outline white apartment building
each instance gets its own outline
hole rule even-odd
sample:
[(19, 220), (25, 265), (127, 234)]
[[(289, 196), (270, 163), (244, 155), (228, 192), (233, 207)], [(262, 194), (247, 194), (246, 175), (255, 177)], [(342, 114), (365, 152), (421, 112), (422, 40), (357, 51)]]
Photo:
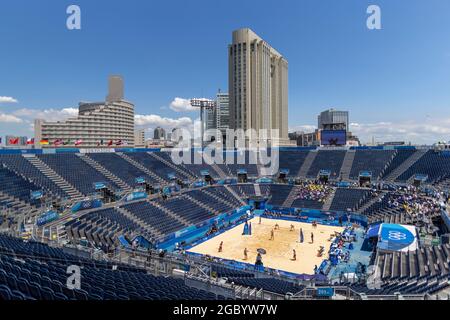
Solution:
[[(83, 103), (79, 103), (79, 112), (77, 117), (68, 119), (63, 121), (51, 122), (41, 119), (35, 119), (35, 147), (40, 148), (76, 147), (85, 148), (112, 147), (116, 148), (123, 147), (133, 147), (135, 139), (134, 132), (134, 105), (130, 102), (124, 100), (123, 95), (123, 80), (118, 76), (113, 76), (109, 78), (109, 93), (105, 102)], [(48, 145), (40, 143), (43, 140), (48, 140)]]

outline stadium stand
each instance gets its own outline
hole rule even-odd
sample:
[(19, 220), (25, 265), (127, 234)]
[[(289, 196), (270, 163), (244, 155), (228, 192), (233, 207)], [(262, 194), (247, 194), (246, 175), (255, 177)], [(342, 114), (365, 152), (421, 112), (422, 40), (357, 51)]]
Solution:
[(30, 192), (35, 191), (40, 189), (40, 187), (31, 182), (26, 180), (4, 166), (0, 166), (0, 192), (5, 196), (5, 199), (1, 200), (3, 206), (19, 209), (20, 205), (14, 203), (14, 199), (18, 199), (25, 204), (36, 206), (40, 206), (39, 200), (34, 200), (30, 198)]
[(350, 172), (350, 178), (356, 180), (357, 180), (361, 171), (371, 171), (373, 180), (378, 180), (385, 170), (390, 162), (393, 158), (395, 151), (387, 150), (357, 150), (353, 161), (353, 165)]
[[(347, 151), (342, 149), (312, 151), (298, 150), (280, 150), (280, 169), (289, 169), (289, 177), (298, 178), (301, 167), (304, 172), (302, 179), (290, 179), (288, 183), (275, 183), (277, 176), (257, 180), (259, 169), (257, 165), (221, 164), (173, 164), (169, 152), (92, 153), (80, 155), (73, 153), (38, 154), (33, 157), (44, 163), (78, 192), (69, 194), (39, 166), (20, 154), (0, 155), (0, 227), (6, 227), (10, 234), (23, 234), (24, 238), (41, 239), (52, 245), (55, 240), (46, 234), (60, 236), (70, 244), (81, 246), (98, 253), (96, 259), (75, 256), (64, 249), (31, 240), (26, 241), (7, 235), (0, 234), (0, 299), (71, 300), (186, 299), (215, 299), (223, 297), (186, 286), (184, 280), (151, 275), (141, 269), (116, 262), (117, 254), (123, 247), (122, 236), (131, 244), (136, 236), (143, 236), (152, 246), (176, 239), (174, 235), (196, 229), (204, 230), (211, 220), (216, 220), (206, 235), (222, 230), (216, 230), (217, 216), (223, 217), (241, 208), (249, 197), (261, 196), (268, 199), (267, 208), (275, 207), (274, 214), (284, 215), (288, 208), (316, 209), (326, 211), (333, 222), (335, 213), (349, 212), (365, 216), (368, 224), (384, 222), (416, 226), (419, 245), (417, 249), (407, 252), (370, 251), (366, 253), (374, 265), (381, 269), (381, 289), (369, 289), (364, 285), (345, 281), (340, 283), (356, 292), (368, 295), (421, 294), (434, 294), (448, 289), (450, 254), (450, 246), (438, 237), (449, 232), (445, 219), (442, 202), (449, 203), (450, 157), (445, 153), (433, 150), (407, 148), (391, 149), (357, 149), (346, 162), (346, 174), (350, 180), (357, 180), (361, 171), (371, 171), (374, 184), (368, 188), (356, 187), (357, 181), (338, 181)], [(71, 205), (55, 206), (54, 201), (80, 200), (82, 196), (91, 196), (96, 192), (94, 184), (102, 181), (114, 193), (125, 185), (135, 188), (137, 177), (143, 177), (150, 185), (171, 186), (174, 190), (145, 195), (147, 199), (117, 198), (114, 203), (105, 202), (104, 207), (95, 209), (81, 208), (80, 212), (71, 211)], [(305, 286), (271, 276), (270, 272), (257, 276), (253, 272), (230, 268), (221, 261), (215, 261), (210, 270), (215, 276), (227, 278), (226, 283), (283, 295), (302, 291)], [(36, 219), (24, 219), (22, 211), (33, 212), (34, 218), (50, 209), (59, 210), (63, 218), (47, 228), (25, 231), (25, 223), (36, 225)], [(75, 262), (89, 272), (83, 278), (81, 290), (68, 290), (64, 284), (67, 276), (66, 268)], [(206, 169), (214, 180), (226, 176), (235, 177), (242, 168), (250, 178), (248, 183), (237, 183), (225, 179), (207, 186), (203, 183), (197, 184)], [(429, 176), (424, 186), (416, 187), (406, 185), (417, 173)], [(332, 181), (327, 184), (317, 181), (319, 170), (330, 170)], [(30, 198), (30, 192), (40, 190), (46, 195), (45, 201)], [(178, 179), (191, 181), (182, 187), (169, 178), (174, 173)], [(293, 218), (298, 210), (290, 210), (285, 217)], [(325, 274), (329, 274), (332, 265), (324, 265)], [(353, 248), (351, 254), (358, 259), (359, 252)], [(203, 268), (208, 266), (208, 259), (202, 261)], [(316, 210), (309, 210), (314, 214), (324, 214)], [(10, 229), (12, 223), (21, 227)], [(350, 262), (346, 267), (354, 268)], [(305, 162), (310, 159), (306, 170)]]
[(450, 246), (446, 244), (447, 245), (426, 247), (413, 251), (405, 252), (383, 253), (378, 253), (375, 264), (381, 272), (381, 288), (377, 289), (368, 289), (366, 285), (350, 285), (353, 290), (367, 294), (382, 295), (393, 294), (397, 292), (405, 294), (420, 294), (425, 293), (432, 294), (449, 286), (449, 262)]
[(336, 179), (340, 176), (340, 171), (345, 155), (346, 151), (338, 150), (326, 151), (320, 150), (314, 160), (307, 174), (307, 177), (315, 179), (318, 175), (321, 170), (329, 170), (331, 175), (330, 174), (330, 179)]
[(273, 184), (271, 185), (270, 186), (270, 191), (271, 197), (269, 201), (269, 203), (275, 206), (282, 206), (284, 202), (289, 195), (293, 187), (292, 185), (277, 184)]
[[(169, 215), (163, 210), (159, 208), (152, 203), (147, 201), (141, 201), (123, 205), (122, 207), (138, 218), (142, 220), (146, 223), (150, 225), (161, 233), (166, 234), (176, 231), (183, 228), (183, 224)], [(169, 203), (177, 200), (173, 199), (164, 203), (164, 205), (170, 207)], [(159, 204), (163, 204), (162, 200)], [(176, 208), (176, 205), (172, 206)]]
[(57, 156), (49, 154), (44, 154), (38, 155), (38, 157), (61, 176), (78, 189), (83, 195), (89, 195), (95, 192), (94, 183), (101, 182), (108, 184), (113, 190), (119, 189), (119, 186), (82, 160), (75, 154), (67, 153), (59, 154)]
[(156, 183), (155, 179), (137, 168), (122, 158), (115, 154), (99, 153), (93, 153), (88, 156), (116, 175), (121, 179), (131, 186), (136, 186), (136, 178), (144, 178), (147, 182), (152, 183)]
[(0, 155), (0, 163), (2, 163), (11, 170), (13, 170), (16, 174), (21, 176), (25, 179), (33, 183), (41, 189), (46, 193), (50, 193), (56, 196), (63, 198), (69, 195), (51, 180), (40, 171), (21, 155)]
[(384, 171), (382, 175), (382, 179), (387, 177), (396, 169), (405, 162), (408, 158), (412, 156), (416, 151), (415, 149), (399, 149), (401, 150), (396, 150), (396, 152), (392, 160)]
[(288, 169), (289, 171), (289, 176), (293, 177), (297, 177), (300, 169), (306, 158), (308, 154), (308, 151), (280, 151), (279, 168), (282, 169)]
[(433, 150), (429, 150), (426, 154), (410, 167), (402, 174), (397, 178), (397, 181), (406, 182), (416, 174), (424, 174), (428, 175), (428, 182), (433, 182), (447, 176), (450, 171), (450, 157), (438, 151)]
[(338, 211), (355, 211), (369, 199), (370, 195), (370, 191), (364, 189), (338, 188), (335, 193), (330, 209)]
[(167, 181), (169, 180), (168, 175), (171, 174), (176, 174), (175, 170), (164, 163), (151, 156), (147, 153), (143, 152), (131, 152), (126, 154), (129, 157), (138, 162), (157, 175), (164, 180)]
[[(26, 243), (18, 239), (0, 235), (0, 298), (7, 300), (23, 300), (27, 299), (40, 300), (153, 300), (178, 300), (182, 299), (197, 300), (209, 300), (218, 298), (214, 294), (188, 287), (182, 279), (178, 279), (149, 275), (143, 270), (123, 265), (114, 265), (109, 262), (105, 262), (79, 258), (66, 253), (62, 250), (49, 247), (44, 244), (33, 242)], [(76, 263), (83, 268), (81, 289), (70, 289), (65, 285), (67, 278), (67, 267)]]

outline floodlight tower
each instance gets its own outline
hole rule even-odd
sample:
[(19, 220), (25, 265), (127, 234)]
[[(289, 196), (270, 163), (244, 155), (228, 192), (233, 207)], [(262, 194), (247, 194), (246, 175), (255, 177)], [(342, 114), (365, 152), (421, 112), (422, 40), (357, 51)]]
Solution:
[(199, 99), (195, 98), (190, 100), (191, 106), (200, 108), (200, 112), (201, 130), (201, 147), (203, 150), (204, 142), (204, 124), (205, 126), (204, 119), (204, 109), (210, 110), (216, 108), (216, 102), (215, 100), (205, 99)]

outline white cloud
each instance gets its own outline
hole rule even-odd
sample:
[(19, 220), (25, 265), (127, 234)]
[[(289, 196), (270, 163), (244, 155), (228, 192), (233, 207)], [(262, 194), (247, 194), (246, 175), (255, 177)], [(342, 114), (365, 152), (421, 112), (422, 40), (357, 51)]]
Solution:
[(151, 114), (152, 115), (135, 115), (135, 124), (139, 126), (146, 126), (157, 127), (159, 126), (163, 128), (171, 129), (177, 127), (177, 128), (188, 127), (192, 125), (193, 121), (190, 117), (182, 117), (177, 119), (169, 118)]
[(0, 96), (0, 103), (17, 103), (18, 101), (18, 100), (12, 97), (4, 96)]
[(23, 120), (15, 116), (10, 114), (6, 114), (0, 113), (0, 123), (23, 123)]
[(199, 110), (193, 107), (192, 107), (189, 99), (186, 99), (177, 97), (171, 102), (170, 107), (171, 110), (178, 112), (190, 112)]
[(296, 125), (298, 126), (294, 126), (290, 128), (289, 127), (289, 132), (300, 132), (309, 133), (314, 132), (317, 128), (316, 126), (310, 125)]
[(415, 144), (431, 144), (440, 141), (446, 141), (450, 140), (450, 119), (442, 118), (444, 119), (424, 119), (424, 121), (383, 122), (363, 124), (357, 123), (351, 123), (350, 126), (351, 132), (360, 137), (361, 141), (370, 142), (373, 136), (375, 141), (400, 141), (411, 142)]
[(33, 109), (23, 108), (12, 112), (12, 114), (18, 117), (27, 118), (31, 120), (38, 119), (43, 119), (47, 121), (60, 121), (68, 119), (66, 118), (74, 117), (78, 115), (78, 110), (77, 108), (49, 109), (42, 109), (44, 110), (37, 109)]
[[(407, 143), (410, 142), (413, 144), (432, 144), (438, 141), (450, 141), (450, 118), (434, 119), (428, 118), (421, 121), (410, 121), (388, 122), (362, 123), (355, 122), (350, 124), (350, 131), (359, 138), (362, 143), (367, 143), (371, 142), (373, 137), (376, 142), (403, 141)], [(304, 131), (305, 133), (314, 131), (317, 127), (310, 125), (298, 125), (290, 128), (290, 132), (297, 131)]]

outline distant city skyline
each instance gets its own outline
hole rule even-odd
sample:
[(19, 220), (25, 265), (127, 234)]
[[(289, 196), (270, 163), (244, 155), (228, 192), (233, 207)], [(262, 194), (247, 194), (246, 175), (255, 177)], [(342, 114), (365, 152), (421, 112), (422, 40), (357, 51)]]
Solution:
[[(236, 0), (222, 1), (136, 1), (131, 4), (117, 1), (74, 1), (81, 7), (82, 29), (69, 31), (66, 27), (66, 9), (72, 2), (46, 0), (35, 2), (17, 0), (0, 3), (0, 36), (3, 44), (0, 56), (0, 136), (12, 135), (33, 137), (33, 119), (60, 120), (76, 116), (79, 101), (102, 101), (106, 92), (105, 79), (111, 74), (121, 74), (125, 81), (126, 98), (135, 104), (137, 128), (147, 128), (151, 132), (159, 126), (167, 130), (176, 127), (193, 128), (199, 112), (188, 105), (191, 97), (215, 97), (219, 88), (228, 93), (228, 47), (233, 30), (249, 27), (284, 55), (289, 62), (289, 131), (313, 131), (317, 126), (317, 115), (329, 107), (350, 112), (350, 130), (365, 143), (376, 141), (404, 141), (419, 144), (450, 140), (450, 50), (448, 17), (450, 2), (441, 0), (397, 2), (385, 0), (351, 0), (344, 3), (328, 0), (279, 1), (275, 7), (267, 0), (242, 2)], [(367, 30), (367, 7), (372, 4), (380, 6), (382, 14), (382, 30)], [(209, 17), (210, 21), (205, 25), (204, 19), (193, 19), (195, 15)]]

